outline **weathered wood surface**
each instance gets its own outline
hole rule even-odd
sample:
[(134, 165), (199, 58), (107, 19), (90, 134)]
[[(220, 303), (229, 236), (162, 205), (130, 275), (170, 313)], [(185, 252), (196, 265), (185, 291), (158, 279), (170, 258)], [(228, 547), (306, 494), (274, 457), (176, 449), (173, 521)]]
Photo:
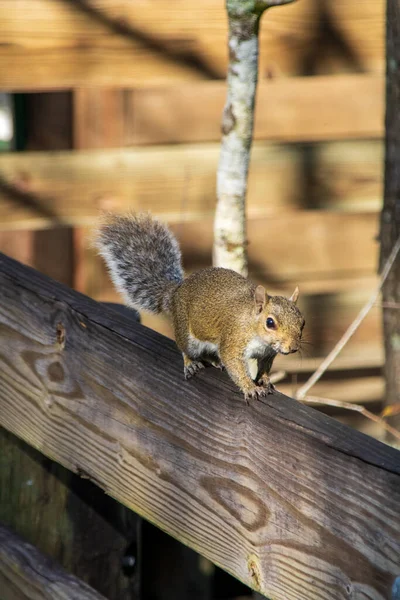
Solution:
[[(220, 125), (226, 91), (224, 82), (214, 81), (130, 90), (81, 88), (74, 91), (75, 137), (76, 143), (81, 147), (81, 138), (90, 143), (90, 147), (97, 148), (154, 144), (185, 143), (219, 141), (221, 136)], [(259, 81), (257, 93), (254, 139), (287, 142), (372, 138), (383, 137), (384, 109), (384, 77), (377, 75), (365, 75), (354, 74), (348, 75), (282, 78)]]
[[(0, 426), (0, 521), (44, 554), (52, 558), (64, 569), (95, 589), (109, 600), (137, 600), (140, 575), (140, 537), (135, 514), (102, 492), (98, 487), (45, 456)], [(123, 562), (128, 552), (136, 561), (133, 568), (124, 569)], [(2, 586), (0, 585), (0, 600), (8, 600), (2, 596)]]
[[(170, 221), (191, 221), (213, 216), (215, 205), (215, 175), (219, 152), (218, 144), (190, 145), (99, 151), (20, 153), (8, 153), (0, 156), (0, 229), (43, 228), (62, 224), (75, 225), (91, 225), (101, 210), (147, 210)], [(323, 144), (312, 151), (294, 146), (274, 146), (259, 141), (253, 147), (249, 178), (248, 203), (248, 217), (260, 217), (290, 210), (321, 208), (351, 212), (376, 211), (380, 209), (382, 193), (382, 144), (378, 141), (369, 143), (355, 142)]]
[(328, 600), (363, 597), (387, 600), (399, 568), (400, 532), (398, 509), (400, 498), (400, 453), (278, 393), (248, 407), (224, 375), (208, 371), (194, 382), (183, 382), (181, 359), (173, 343), (151, 331), (3, 256), (1, 260), (0, 311), (0, 384), (1, 424), (36, 448), (73, 471), (91, 479), (105, 491), (262, 593), (277, 599)]
[(0, 525), (0, 593), (2, 600), (105, 600), (105, 597), (100, 594), (74, 576), (68, 574), (47, 557), (42, 554), (32, 545), (24, 541), (4, 526)]

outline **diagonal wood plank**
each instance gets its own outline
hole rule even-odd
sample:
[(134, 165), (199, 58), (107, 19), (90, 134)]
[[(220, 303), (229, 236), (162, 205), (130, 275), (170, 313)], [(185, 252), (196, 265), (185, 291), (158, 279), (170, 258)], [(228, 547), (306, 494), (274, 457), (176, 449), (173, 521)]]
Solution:
[(4, 526), (0, 525), (0, 574), (1, 596), (4, 600), (60, 600), (106, 600), (104, 596), (100, 594), (79, 579), (67, 573), (47, 557), (40, 553), (34, 546), (25, 542)]

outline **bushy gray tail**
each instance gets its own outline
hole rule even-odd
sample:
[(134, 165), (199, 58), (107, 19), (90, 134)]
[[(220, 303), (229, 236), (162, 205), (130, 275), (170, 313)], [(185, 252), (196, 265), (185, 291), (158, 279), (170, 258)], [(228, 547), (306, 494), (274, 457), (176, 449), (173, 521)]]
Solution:
[(124, 216), (112, 215), (106, 215), (98, 230), (95, 242), (96, 247), (105, 260), (115, 287), (123, 296), (128, 305), (154, 313), (168, 312), (172, 294), (177, 285), (181, 282), (184, 276), (181, 261), (181, 253), (177, 240), (166, 226), (145, 214), (129, 214)]

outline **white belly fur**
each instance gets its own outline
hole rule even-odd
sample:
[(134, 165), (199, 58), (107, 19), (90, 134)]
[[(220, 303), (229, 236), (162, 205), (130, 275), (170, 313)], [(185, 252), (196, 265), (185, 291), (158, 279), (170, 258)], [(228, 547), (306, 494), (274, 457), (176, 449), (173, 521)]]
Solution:
[[(246, 349), (245, 356), (247, 363), (249, 373), (253, 380), (256, 378), (258, 371), (258, 358), (265, 356), (266, 345), (261, 338), (258, 337), (251, 340)], [(201, 341), (190, 334), (189, 341), (189, 347), (190, 355), (194, 357), (200, 357), (205, 354), (214, 354), (219, 355), (219, 349), (217, 345), (207, 341)]]
[(260, 358), (264, 357), (268, 348), (266, 344), (261, 338), (257, 336), (251, 340), (247, 346), (245, 351), (245, 355), (247, 359), (253, 359)]
[(257, 376), (259, 367), (258, 363), (258, 359), (263, 358), (267, 350), (267, 346), (263, 340), (259, 337), (256, 337), (251, 340), (247, 346), (245, 353), (245, 357), (247, 361), (247, 368), (251, 378), (255, 380)]
[(191, 355), (199, 357), (205, 354), (218, 354), (218, 346), (210, 342), (198, 340), (198, 339), (191, 335), (190, 334), (189, 341), (189, 349)]

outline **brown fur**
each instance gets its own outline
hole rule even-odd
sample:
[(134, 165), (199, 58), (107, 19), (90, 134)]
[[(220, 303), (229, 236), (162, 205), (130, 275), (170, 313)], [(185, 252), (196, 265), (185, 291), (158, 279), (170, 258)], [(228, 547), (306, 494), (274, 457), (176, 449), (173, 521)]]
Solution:
[[(304, 320), (295, 303), (284, 297), (265, 295), (265, 300), (256, 302), (256, 291), (262, 290), (234, 271), (218, 268), (212, 268), (199, 271), (185, 279), (174, 291), (171, 302), (171, 313), (175, 331), (176, 343), (184, 354), (185, 372), (189, 377), (200, 369), (203, 360), (216, 363), (221, 362), (233, 380), (248, 398), (266, 394), (270, 388), (268, 374), (274, 358), (278, 352), (287, 354), (298, 350), (304, 325)], [(257, 358), (259, 366), (257, 378), (261, 385), (257, 386), (251, 378), (248, 369), (247, 362), (249, 358)], [(202, 351), (192, 343), (192, 338), (213, 344), (219, 348), (217, 353)], [(259, 346), (246, 356), (246, 350), (254, 339), (260, 340)], [(277, 326), (274, 330), (267, 329), (265, 321), (272, 316)]]

